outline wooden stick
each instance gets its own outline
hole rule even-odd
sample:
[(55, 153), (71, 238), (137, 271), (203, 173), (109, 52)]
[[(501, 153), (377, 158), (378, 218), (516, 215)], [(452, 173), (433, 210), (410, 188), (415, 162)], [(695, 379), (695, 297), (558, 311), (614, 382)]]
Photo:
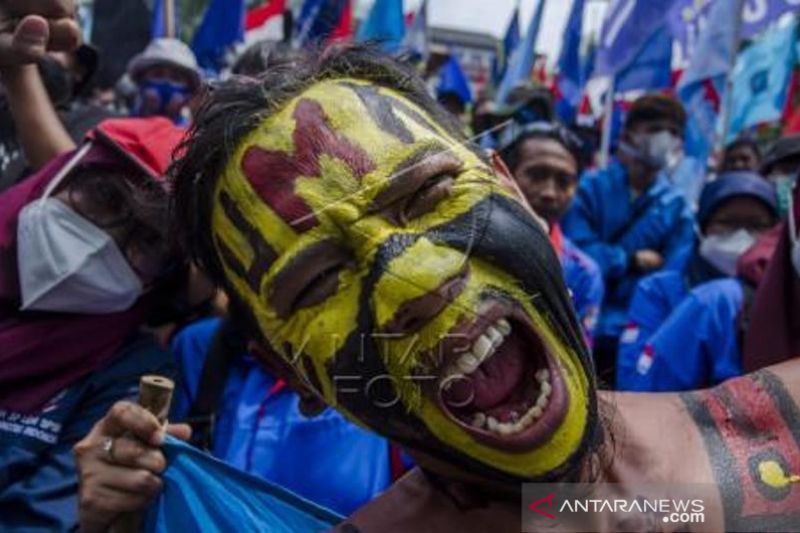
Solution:
[[(147, 375), (140, 378), (138, 403), (148, 411), (156, 416), (162, 426), (166, 424), (174, 389), (174, 382), (167, 378), (155, 375)], [(110, 529), (115, 533), (132, 533), (141, 531), (144, 524), (144, 513), (130, 513), (120, 517)]]

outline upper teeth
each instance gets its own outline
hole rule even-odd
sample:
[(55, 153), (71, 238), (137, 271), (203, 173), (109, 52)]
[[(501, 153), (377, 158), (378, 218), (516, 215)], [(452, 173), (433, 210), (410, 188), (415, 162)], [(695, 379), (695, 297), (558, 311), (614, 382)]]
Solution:
[(503, 342), (505, 338), (511, 331), (511, 325), (505, 318), (501, 318), (492, 325), (489, 326), (473, 343), (469, 350), (464, 353), (454, 362), (450, 364), (444, 374), (443, 384), (446, 386), (452, 384), (453, 380), (448, 378), (455, 376), (468, 375), (474, 372), (481, 364), (492, 356)]
[(520, 432), (532, 425), (536, 420), (542, 416), (549, 402), (552, 391), (549, 369), (541, 369), (535, 373), (535, 378), (539, 385), (539, 393), (537, 399), (529, 409), (522, 415), (514, 411), (510, 415), (511, 422), (501, 422), (493, 417), (480, 412), (475, 413), (471, 422), (473, 427), (506, 436)]

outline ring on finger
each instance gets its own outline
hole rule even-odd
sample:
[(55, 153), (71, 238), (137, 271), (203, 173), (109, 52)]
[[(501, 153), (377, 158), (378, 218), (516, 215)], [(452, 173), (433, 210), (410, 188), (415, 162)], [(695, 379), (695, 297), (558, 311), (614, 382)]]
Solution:
[(114, 462), (114, 447), (115, 441), (114, 437), (105, 437), (105, 440), (103, 441), (102, 448), (105, 453), (108, 460)]

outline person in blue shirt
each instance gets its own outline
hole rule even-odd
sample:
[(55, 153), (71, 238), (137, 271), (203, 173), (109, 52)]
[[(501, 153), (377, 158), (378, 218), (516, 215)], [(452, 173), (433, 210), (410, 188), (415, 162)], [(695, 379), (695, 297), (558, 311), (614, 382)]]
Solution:
[[(758, 237), (777, 223), (777, 200), (774, 187), (755, 172), (727, 172), (703, 188), (698, 215), (699, 237), (690, 260), (683, 271), (664, 271), (642, 278), (631, 300), (628, 323), (620, 339), (617, 373), (617, 387), (621, 390), (650, 390), (652, 375), (649, 371), (654, 354), (654, 339), (659, 338), (658, 349), (668, 355), (673, 348), (685, 354), (683, 342), (687, 337), (681, 332), (672, 341), (681, 343), (680, 348), (663, 346), (665, 338), (660, 332), (672, 314), (694, 288), (715, 279), (735, 276), (738, 259), (755, 243)], [(714, 289), (703, 289), (702, 298), (708, 299), (709, 290), (725, 298), (741, 299), (741, 289), (736, 282), (714, 285)], [(696, 307), (702, 299), (695, 295), (692, 303)], [(668, 329), (675, 335), (675, 324), (671, 324)], [(655, 385), (670, 387), (670, 382)]]
[(613, 387), (618, 340), (626, 321), (629, 301), (638, 280), (645, 275), (662, 269), (681, 270), (690, 255), (693, 242), (693, 218), (684, 197), (672, 188), (664, 170), (679, 151), (686, 119), (682, 105), (672, 98), (660, 95), (646, 95), (636, 100), (627, 116), (621, 135), (616, 159), (607, 168), (589, 171), (582, 176), (574, 202), (562, 222), (564, 233), (580, 248), (596, 261), (604, 277), (606, 292), (595, 339), (594, 354), (600, 380)]
[[(411, 465), (399, 449), (383, 438), (354, 425), (333, 409), (312, 406), (269, 372), (247, 351), (245, 342), (237, 340), (238, 334), (227, 324), (221, 326), (221, 319), (214, 318), (200, 321), (186, 327), (172, 341), (172, 350), (176, 359), (179, 379), (170, 420), (186, 421), (193, 425), (196, 437), (203, 434), (196, 407), (199, 397), (209, 392), (201, 390), (213, 383), (220, 389), (213, 399), (214, 426), (210, 428), (210, 440), (203, 443), (214, 456), (244, 471), (266, 479), (318, 504), (345, 515), (350, 514), (385, 489)], [(216, 342), (228, 343), (224, 362), (215, 361), (211, 347)], [(215, 382), (205, 378), (209, 368), (218, 375)]]
[(566, 283), (571, 293), (576, 312), (581, 321), (587, 341), (591, 344), (596, 326), (604, 291), (602, 275), (596, 263), (563, 235), (559, 221), (571, 204), (577, 188), (577, 178), (581, 165), (581, 142), (579, 138), (558, 124), (547, 122), (534, 122), (524, 125), (512, 122), (500, 136), (501, 156), (508, 166), (520, 189), (533, 209), (548, 222), (551, 242), (556, 250), (560, 259)]

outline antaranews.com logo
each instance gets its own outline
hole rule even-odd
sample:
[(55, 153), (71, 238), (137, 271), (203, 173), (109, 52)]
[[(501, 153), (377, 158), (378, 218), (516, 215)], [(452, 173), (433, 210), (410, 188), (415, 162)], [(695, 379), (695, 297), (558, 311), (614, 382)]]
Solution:
[(719, 531), (719, 525), (707, 514), (716, 492), (712, 485), (668, 486), (635, 486), (612, 484), (524, 484), (523, 489), (522, 532), (550, 531), (568, 532), (601, 531), (620, 533), (631, 531), (670, 531), (689, 530), (694, 532)]

